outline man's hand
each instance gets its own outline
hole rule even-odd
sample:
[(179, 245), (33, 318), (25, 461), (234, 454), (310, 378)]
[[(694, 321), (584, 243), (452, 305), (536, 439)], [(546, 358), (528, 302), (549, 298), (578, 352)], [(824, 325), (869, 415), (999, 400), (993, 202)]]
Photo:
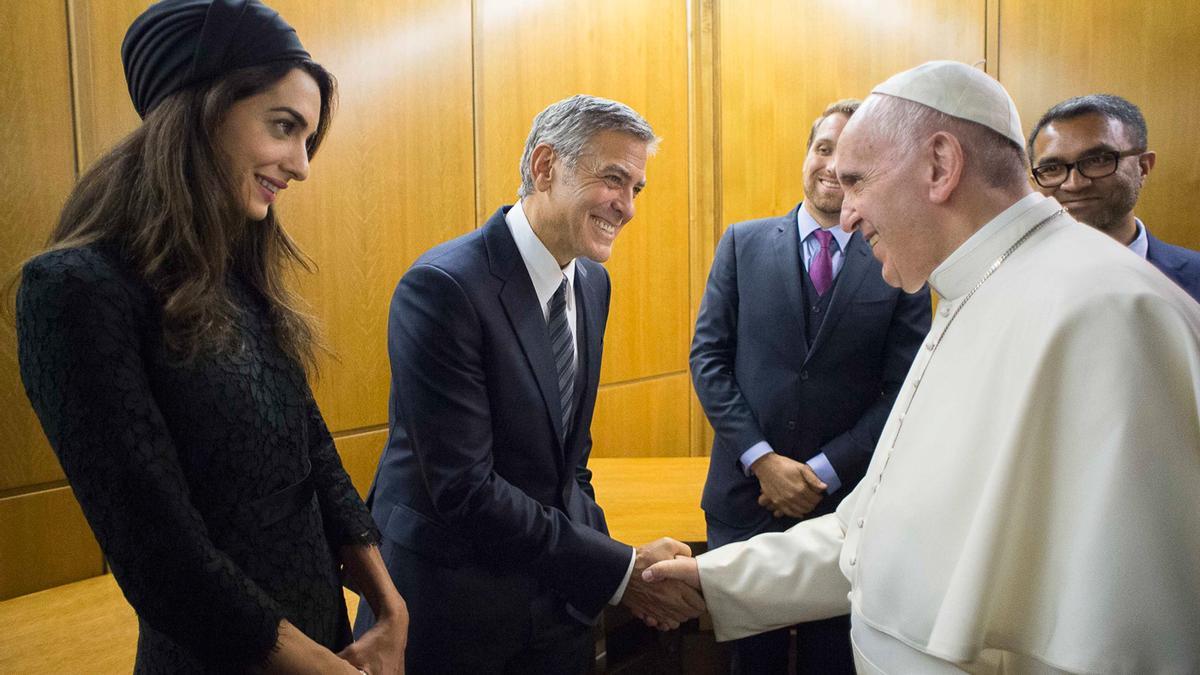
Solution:
[(759, 504), (772, 512), (775, 517), (789, 516), (795, 518), (800, 518), (812, 511), (823, 497), (822, 492), (828, 487), (816, 475), (809, 466), (773, 452), (769, 452), (758, 459), (750, 467), (751, 471), (759, 480), (762, 492), (758, 500)]
[(649, 583), (641, 574), (653, 564), (674, 559), (677, 555), (689, 560), (692, 552), (685, 544), (669, 538), (662, 538), (646, 546), (637, 548), (634, 569), (620, 602), (629, 608), (632, 614), (650, 626), (663, 630), (675, 629), (683, 622), (699, 616), (705, 609), (703, 599), (697, 590), (679, 581)]

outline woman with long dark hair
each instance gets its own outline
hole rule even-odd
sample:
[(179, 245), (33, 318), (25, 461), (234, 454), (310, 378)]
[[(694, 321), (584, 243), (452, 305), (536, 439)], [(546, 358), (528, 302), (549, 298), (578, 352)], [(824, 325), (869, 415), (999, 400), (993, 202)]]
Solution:
[[(140, 617), (136, 672), (201, 672), (260, 669), (273, 672), (401, 672), (407, 612), (377, 552), (378, 532), (343, 468), (306, 380), (318, 342), (314, 328), (283, 279), (290, 265), (311, 266), (279, 222), (272, 205), (291, 181), (302, 181), (329, 125), (335, 93), (333, 78), (310, 58), (290, 25), (257, 0), (163, 0), (142, 13), (126, 34), (122, 55), (131, 96), (144, 123), (92, 166), (72, 191), (45, 251), (25, 264), (17, 299), (20, 370), (26, 391), (120, 586)], [(352, 645), (341, 580), (358, 589), (385, 625)]]

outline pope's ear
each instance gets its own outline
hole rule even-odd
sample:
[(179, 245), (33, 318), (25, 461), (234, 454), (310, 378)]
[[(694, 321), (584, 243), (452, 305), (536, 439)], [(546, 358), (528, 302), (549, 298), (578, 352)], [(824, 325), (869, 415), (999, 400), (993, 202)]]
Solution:
[(965, 166), (965, 156), (960, 142), (954, 135), (940, 130), (927, 140), (926, 155), (929, 162), (929, 197), (931, 202), (940, 204), (948, 200), (960, 182)]
[(550, 145), (543, 143), (536, 146), (531, 154), (530, 165), (535, 191), (548, 191), (552, 182), (553, 171), (557, 162), (557, 156), (553, 149)]

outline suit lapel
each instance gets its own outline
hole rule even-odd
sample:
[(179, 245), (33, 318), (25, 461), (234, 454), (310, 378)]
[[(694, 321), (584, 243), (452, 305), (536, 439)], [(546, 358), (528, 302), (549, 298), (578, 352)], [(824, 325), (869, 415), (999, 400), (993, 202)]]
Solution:
[(774, 277), (782, 287), (782, 293), (786, 300), (786, 304), (795, 323), (793, 334), (799, 338), (794, 343), (802, 353), (807, 349), (807, 341), (805, 337), (806, 325), (806, 312), (804, 306), (801, 274), (807, 274), (800, 255), (800, 245), (797, 221), (797, 206), (779, 221), (776, 228), (775, 245), (776, 272)]
[(536, 380), (556, 439), (562, 439), (562, 428), (557, 376), (543, 314), (527, 270), (505, 221), (503, 209), (492, 216), (484, 227), (492, 273), (502, 281), (498, 297)]
[(1170, 255), (1172, 252), (1164, 248), (1159, 241), (1151, 235), (1147, 229), (1145, 232), (1147, 240), (1147, 260), (1161, 269), (1177, 272), (1182, 268), (1185, 262), (1183, 259)]
[(842, 267), (834, 284), (827, 313), (818, 331), (806, 360), (819, 350), (823, 343), (829, 339), (828, 335), (836, 329), (837, 324), (862, 283), (870, 267), (869, 262), (870, 254), (866, 245), (863, 241), (860, 233), (855, 232), (848, 241)]

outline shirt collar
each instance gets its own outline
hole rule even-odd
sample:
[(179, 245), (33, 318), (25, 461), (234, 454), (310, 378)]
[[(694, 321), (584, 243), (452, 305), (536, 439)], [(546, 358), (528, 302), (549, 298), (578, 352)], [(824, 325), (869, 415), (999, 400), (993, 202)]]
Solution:
[(520, 254), (524, 262), (542, 310), (546, 312), (549, 301), (565, 276), (568, 282), (567, 305), (569, 309), (574, 307), (574, 274), (576, 262), (573, 258), (565, 267), (560, 268), (555, 258), (533, 231), (520, 201), (505, 213), (505, 219)]
[(967, 293), (983, 276), (993, 262), (1034, 226), (1061, 208), (1057, 201), (1033, 191), (1004, 210), (972, 235), (930, 274), (929, 284), (939, 296), (952, 301)]
[[(800, 240), (802, 242), (806, 240), (814, 231), (821, 228), (821, 226), (804, 207), (803, 202), (797, 209), (797, 221)], [(838, 250), (844, 252), (852, 233), (846, 231), (838, 225), (827, 229), (833, 236), (838, 245)]]
[(1135, 218), (1135, 222), (1137, 227), (1137, 233), (1134, 240), (1127, 247), (1141, 258), (1146, 259), (1148, 254), (1148, 240), (1145, 227), (1140, 219)]

